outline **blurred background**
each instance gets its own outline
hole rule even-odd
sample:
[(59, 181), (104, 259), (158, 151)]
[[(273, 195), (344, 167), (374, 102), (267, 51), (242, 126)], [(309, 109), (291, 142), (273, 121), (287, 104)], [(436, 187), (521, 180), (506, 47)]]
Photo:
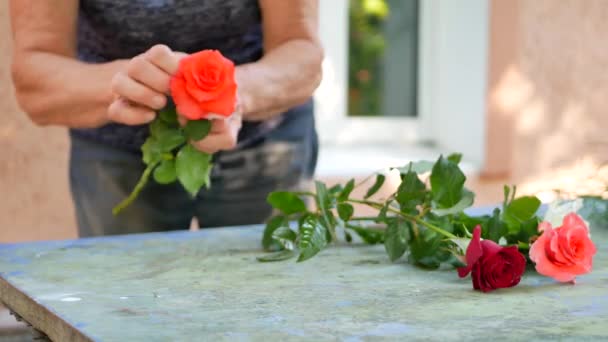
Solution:
[[(363, 177), (383, 167), (398, 166), (417, 159), (436, 159), (440, 153), (463, 152), (469, 187), (478, 193), (476, 205), (495, 203), (502, 200), (502, 184), (518, 184), (520, 193), (537, 194), (544, 201), (549, 201), (558, 194), (605, 194), (608, 182), (608, 113), (608, 0), (473, 0), (461, 1), (437, 0), (320, 0), (320, 32), (326, 51), (323, 82), (316, 94), (317, 124), (322, 142), (317, 177), (329, 182), (343, 182), (352, 177)], [(35, 127), (16, 105), (10, 77), (11, 39), (7, 1), (0, 1), (0, 243), (35, 240), (72, 238), (76, 236), (73, 208), (69, 195), (67, 166), (69, 145), (65, 128)], [(23, 329), (0, 309), (0, 337), (9, 338), (10, 329)], [(388, 188), (397, 186), (398, 179), (393, 179)]]
[[(462, 152), (470, 188), (478, 192), (477, 205), (501, 201), (503, 183), (517, 183), (521, 193), (539, 193), (544, 201), (552, 199), (554, 189), (592, 193), (605, 193), (608, 173), (600, 167), (608, 161), (608, 71), (608, 0), (470, 0), (459, 2), (444, 0), (322, 0), (320, 4), (320, 31), (326, 51), (323, 82), (316, 94), (318, 128), (322, 144), (317, 176), (331, 183), (354, 177), (363, 177), (382, 167), (401, 165), (415, 159), (436, 159), (439, 153)], [(68, 141), (65, 128), (35, 127), (15, 104), (10, 77), (10, 33), (7, 1), (0, 1), (0, 152), (0, 242), (71, 238), (75, 236), (75, 225), (67, 178)]]

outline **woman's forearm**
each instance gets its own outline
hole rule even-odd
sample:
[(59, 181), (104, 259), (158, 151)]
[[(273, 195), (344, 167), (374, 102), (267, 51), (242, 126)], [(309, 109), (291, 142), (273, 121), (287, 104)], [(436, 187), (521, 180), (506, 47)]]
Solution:
[(39, 125), (58, 125), (76, 128), (98, 127), (108, 122), (107, 115), (108, 106), (112, 100), (111, 79), (127, 62), (122, 60), (100, 64), (89, 64), (81, 62), (73, 58), (45, 52), (29, 51), (15, 54), (12, 69), (17, 98), (22, 109), (29, 115), (33, 122)]
[(237, 83), (239, 87), (239, 109), (242, 113), (245, 120), (257, 121), (266, 119), (280, 113), (292, 107), (306, 102), (320, 83), (322, 74), (321, 67), (323, 56), (322, 48), (310, 40), (290, 40), (267, 53), (260, 61), (239, 66), (236, 72)]

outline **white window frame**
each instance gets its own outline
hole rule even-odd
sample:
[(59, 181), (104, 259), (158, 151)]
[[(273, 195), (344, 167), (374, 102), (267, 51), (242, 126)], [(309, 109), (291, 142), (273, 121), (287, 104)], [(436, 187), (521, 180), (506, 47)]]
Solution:
[(476, 165), (481, 165), (483, 161), (485, 137), (486, 90), (489, 0), (470, 0), (463, 2), (448, 0), (420, 0), (420, 34), (418, 90), (418, 112), (416, 118), (400, 117), (348, 117), (347, 112), (348, 60), (348, 0), (320, 0), (320, 33), (325, 51), (325, 59), (323, 64), (324, 78), (315, 95), (317, 126), (322, 146), (354, 147), (364, 145), (404, 147), (431, 141), (438, 151), (455, 151), (464, 153), (466, 160)]

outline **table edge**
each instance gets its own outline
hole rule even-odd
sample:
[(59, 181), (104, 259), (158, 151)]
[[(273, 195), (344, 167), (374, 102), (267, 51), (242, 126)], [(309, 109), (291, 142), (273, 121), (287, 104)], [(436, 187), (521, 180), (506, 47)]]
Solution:
[[(38, 330), (44, 333), (53, 341), (91, 342), (95, 340), (86, 335), (80, 330), (45, 306), (37, 302), (25, 293), (21, 291), (14, 285), (0, 274), (0, 301), (9, 309), (17, 313), (28, 323)], [(34, 308), (44, 313), (43, 315), (37, 314), (27, 307)], [(52, 323), (47, 317), (53, 317)]]

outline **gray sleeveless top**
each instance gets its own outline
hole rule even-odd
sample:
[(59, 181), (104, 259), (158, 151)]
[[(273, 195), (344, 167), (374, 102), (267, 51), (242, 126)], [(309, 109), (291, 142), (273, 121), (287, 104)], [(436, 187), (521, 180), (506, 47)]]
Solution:
[[(217, 49), (237, 64), (253, 62), (261, 58), (263, 51), (263, 40), (261, 26), (261, 15), (257, 0), (80, 0), (77, 47), (79, 59), (91, 63), (98, 63), (121, 59), (128, 59), (144, 52), (156, 44), (164, 44), (177, 51), (192, 53), (205, 49)], [(148, 134), (147, 126), (128, 126), (117, 124), (110, 124), (96, 129), (72, 129), (71, 134), (90, 139), (121, 148), (138, 151)], [(259, 138), (269, 131), (275, 129), (298, 130), (309, 131), (310, 127), (296, 127), (305, 122), (311, 122), (305, 126), (315, 125), (311, 119), (301, 121), (301, 116), (312, 117), (312, 102), (294, 109), (273, 120), (260, 123), (245, 122), (238, 139), (240, 145)], [(285, 123), (292, 120), (300, 121), (297, 125)]]

